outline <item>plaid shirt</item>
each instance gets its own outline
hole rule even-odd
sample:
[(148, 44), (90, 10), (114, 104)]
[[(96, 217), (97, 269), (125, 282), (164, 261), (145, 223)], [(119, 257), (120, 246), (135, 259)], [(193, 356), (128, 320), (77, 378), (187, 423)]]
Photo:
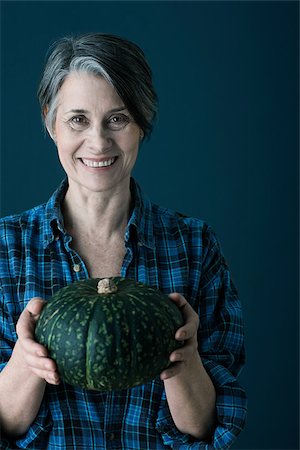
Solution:
[[(128, 277), (158, 288), (166, 293), (177, 291), (184, 295), (199, 315), (200, 323), (198, 335), (200, 352), (203, 363), (213, 382), (217, 393), (216, 405), (218, 421), (210, 442), (198, 441), (178, 431), (173, 421), (169, 410), (163, 383), (158, 377), (150, 382), (132, 389), (102, 393), (73, 387), (63, 382), (57, 386), (48, 384), (37, 417), (26, 433), (12, 443), (2, 436), (2, 448), (93, 450), (100, 449), (156, 450), (169, 448), (180, 449), (227, 449), (244, 426), (246, 413), (246, 400), (245, 395), (236, 378), (244, 363), (244, 344), (240, 302), (214, 232), (207, 224), (198, 219), (190, 218), (153, 204), (142, 192), (136, 182), (132, 178), (131, 186), (134, 202), (134, 208), (125, 233), (126, 254), (122, 265), (121, 276)], [(68, 187), (65, 180), (47, 203), (20, 214), (0, 219), (0, 371), (10, 358), (16, 338), (16, 323), (21, 312), (32, 297), (39, 296), (46, 299), (63, 286), (88, 276), (87, 270), (81, 258), (70, 246), (71, 237), (64, 230), (60, 206)]]

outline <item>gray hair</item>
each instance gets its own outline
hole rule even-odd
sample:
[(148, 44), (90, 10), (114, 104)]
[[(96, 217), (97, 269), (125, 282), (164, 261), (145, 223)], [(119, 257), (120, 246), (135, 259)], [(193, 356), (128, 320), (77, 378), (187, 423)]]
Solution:
[(158, 100), (153, 86), (151, 69), (145, 58), (143, 51), (136, 44), (117, 36), (98, 33), (93, 33), (74, 37), (66, 37), (59, 40), (51, 46), (44, 71), (38, 91), (43, 121), (52, 133), (57, 109), (58, 93), (67, 76), (72, 72), (86, 72), (102, 77), (113, 86), (136, 122), (143, 131), (145, 137), (150, 137), (156, 113)]

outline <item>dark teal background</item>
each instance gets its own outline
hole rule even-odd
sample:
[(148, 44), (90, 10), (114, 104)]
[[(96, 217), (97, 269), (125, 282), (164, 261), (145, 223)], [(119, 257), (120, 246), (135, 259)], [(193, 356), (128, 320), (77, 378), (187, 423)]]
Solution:
[(248, 362), (241, 378), (249, 397), (248, 425), (234, 447), (238, 449), (298, 449), (298, 231), (298, 121), (299, 117), (298, 2), (100, 2), (1, 2), (1, 214), (5, 215), (23, 210), (47, 200), (63, 176), (54, 147), (42, 129), (38, 104), (35, 94), (47, 48), (52, 41), (65, 34), (92, 31), (115, 33), (136, 41), (145, 51), (153, 69), (156, 88), (160, 99), (160, 113), (152, 139), (142, 146), (135, 176), (154, 201), (208, 221), (217, 232), (239, 290), (244, 310)]

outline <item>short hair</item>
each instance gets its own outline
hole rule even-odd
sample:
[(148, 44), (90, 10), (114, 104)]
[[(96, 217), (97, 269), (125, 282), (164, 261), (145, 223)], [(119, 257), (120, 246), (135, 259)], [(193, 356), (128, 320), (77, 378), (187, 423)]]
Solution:
[(113, 86), (135, 121), (143, 131), (145, 137), (150, 137), (153, 127), (153, 123), (156, 116), (158, 100), (153, 86), (151, 69), (142, 50), (135, 43), (115, 35), (100, 33), (90, 33), (74, 37), (64, 37), (55, 42), (49, 49), (48, 56), (41, 81), (38, 90), (38, 98), (40, 103), (43, 121), (53, 133), (53, 124), (56, 118), (58, 93), (67, 76), (73, 72), (86, 72), (102, 77)]

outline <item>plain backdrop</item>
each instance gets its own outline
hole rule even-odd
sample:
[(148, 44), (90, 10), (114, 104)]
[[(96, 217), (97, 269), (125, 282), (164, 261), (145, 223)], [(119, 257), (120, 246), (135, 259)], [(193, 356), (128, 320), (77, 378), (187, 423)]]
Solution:
[(299, 58), (299, 5), (297, 1), (215, 2), (142, 2), (20, 1), (1, 1), (1, 216), (23, 211), (47, 200), (63, 177), (53, 144), (43, 131), (36, 92), (48, 47), (55, 40), (63, 35), (92, 31), (108, 32), (126, 37), (138, 43), (144, 50), (153, 69), (155, 86), (160, 100), (160, 111), (152, 139), (141, 147), (135, 176), (153, 201), (208, 221), (216, 231), (240, 294), (244, 312), (247, 353), (247, 365), (241, 377), (249, 399), (249, 410), (247, 427), (235, 444), (235, 449), (298, 449), (298, 248), (298, 228)]

